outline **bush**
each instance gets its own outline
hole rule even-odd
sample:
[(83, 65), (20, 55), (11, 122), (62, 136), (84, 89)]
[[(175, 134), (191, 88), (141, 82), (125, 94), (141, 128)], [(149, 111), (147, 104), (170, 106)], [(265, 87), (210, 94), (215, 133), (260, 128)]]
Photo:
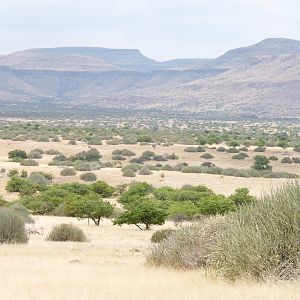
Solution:
[(293, 162), (293, 160), (292, 159), (288, 157), (284, 157), (283, 159), (282, 157), (281, 163), (286, 164), (292, 164)]
[(274, 156), (270, 156), (269, 159), (271, 161), (278, 161), (278, 157)]
[(200, 157), (204, 159), (212, 159), (215, 157), (209, 153), (206, 153), (200, 156)]
[(205, 149), (204, 148), (200, 146), (196, 147), (190, 147), (192, 146), (185, 148), (184, 151), (187, 152), (205, 152)]
[(17, 212), (12, 209), (2, 207), (1, 209), (0, 207), (0, 244), (5, 243), (11, 244), (12, 243), (27, 243), (28, 241), (28, 237), (25, 231), (25, 223), (24, 221)]
[(245, 158), (245, 156), (240, 153), (235, 155), (234, 156), (233, 154), (232, 159), (237, 160), (244, 160)]
[(41, 159), (43, 157), (41, 153), (37, 152), (35, 152), (31, 151), (28, 155), (28, 158), (33, 159)]
[(160, 229), (162, 230), (158, 230), (153, 233), (151, 237), (151, 242), (156, 243), (158, 243), (164, 240), (170, 236), (175, 230), (173, 229)]
[(62, 176), (75, 176), (77, 172), (76, 171), (75, 169), (71, 168), (67, 168), (69, 167), (65, 168), (60, 172), (61, 177)]
[(216, 238), (217, 234), (221, 229), (223, 222), (223, 217), (215, 217), (202, 220), (199, 223), (187, 226), (175, 231), (165, 239), (159, 243), (153, 245), (147, 258), (147, 262), (152, 265), (186, 269), (191, 269), (204, 266), (207, 264), (208, 258), (211, 253), (211, 248)]
[(82, 230), (75, 226), (71, 224), (60, 224), (62, 225), (55, 226), (51, 231), (46, 240), (51, 241), (60, 241), (64, 242), (68, 241), (77, 242), (86, 242), (87, 240), (86, 236), (85, 235)]
[(53, 149), (49, 149), (51, 150), (47, 150), (46, 149), (45, 154), (50, 155), (59, 155), (62, 153), (60, 151)]
[(8, 154), (9, 159), (26, 159), (27, 157), (27, 153), (25, 151), (17, 149), (10, 151)]
[(219, 152), (224, 152), (227, 150), (223, 147), (218, 147), (216, 150)]
[(129, 169), (127, 169), (123, 171), (122, 175), (125, 177), (135, 177), (136, 175), (136, 174), (133, 170)]
[(149, 168), (145, 166), (144, 168), (143, 166), (139, 172), (140, 175), (151, 175), (152, 173), (149, 169)]
[(112, 158), (112, 160), (122, 161), (126, 160), (126, 157), (125, 157), (121, 155), (113, 155)]
[(236, 148), (230, 147), (232, 148), (229, 148), (225, 151), (228, 153), (239, 153), (239, 150)]
[(103, 181), (97, 181), (97, 182), (90, 185), (92, 191), (101, 196), (105, 198), (105, 197), (109, 197), (113, 195), (116, 190), (113, 186), (111, 186), (105, 182)]
[(300, 163), (300, 157), (293, 157), (293, 163)]
[(82, 174), (80, 177), (81, 180), (88, 181), (96, 181), (97, 179), (96, 175), (95, 174), (91, 172), (87, 172), (87, 173)]
[(39, 163), (36, 161), (31, 159), (27, 159), (20, 162), (21, 167), (22, 166), (39, 166)]
[(266, 279), (270, 278), (279, 279), (291, 279), (299, 276), (300, 258), (299, 260), (300, 246), (299, 240), (300, 232), (300, 188), (297, 182), (286, 184), (269, 194), (264, 195), (261, 199), (253, 204), (244, 207), (232, 215), (227, 217), (226, 225), (223, 232), (219, 235), (210, 260), (210, 264), (215, 268), (220, 275), (228, 279), (234, 280), (243, 278), (260, 279)]
[(49, 185), (50, 183), (50, 182), (43, 174), (38, 172), (35, 172), (33, 173), (27, 178), (31, 181), (39, 185)]
[(83, 161), (79, 160), (76, 160), (74, 164), (74, 169), (78, 171), (89, 171), (91, 170), (90, 165), (90, 163), (88, 162)]
[(235, 211), (236, 209), (235, 203), (230, 199), (222, 195), (213, 195), (206, 197), (200, 201), (197, 205), (199, 208), (200, 213), (204, 215), (216, 215), (218, 214), (223, 215), (229, 212)]

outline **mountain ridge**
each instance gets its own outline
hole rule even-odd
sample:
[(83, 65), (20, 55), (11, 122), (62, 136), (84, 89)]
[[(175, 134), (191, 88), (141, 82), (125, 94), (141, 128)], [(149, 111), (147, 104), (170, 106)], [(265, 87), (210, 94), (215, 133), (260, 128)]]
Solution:
[(0, 57), (0, 102), (13, 103), (20, 101), (34, 102), (38, 99), (62, 104), (79, 105), (83, 103), (101, 107), (116, 107), (175, 110), (225, 114), (235, 116), (241, 115), (246, 111), (258, 117), (300, 117), (300, 41), (288, 39), (265, 39), (251, 46), (233, 49), (214, 59), (181, 59), (159, 62), (146, 57), (138, 49), (115, 49), (92, 47), (64, 47), (40, 49), (29, 49)]

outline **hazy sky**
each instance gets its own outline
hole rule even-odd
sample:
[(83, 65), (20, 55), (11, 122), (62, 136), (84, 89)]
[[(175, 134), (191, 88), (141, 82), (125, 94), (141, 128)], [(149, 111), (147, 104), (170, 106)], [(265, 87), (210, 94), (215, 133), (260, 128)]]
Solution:
[(95, 46), (115, 48), (138, 48), (147, 56), (160, 60), (175, 58), (210, 57), (215, 57), (232, 48), (249, 45), (268, 37), (286, 37), (300, 40), (300, 0), (121, 0), (0, 0), (0, 53), (6, 53), (27, 48), (65, 46)]

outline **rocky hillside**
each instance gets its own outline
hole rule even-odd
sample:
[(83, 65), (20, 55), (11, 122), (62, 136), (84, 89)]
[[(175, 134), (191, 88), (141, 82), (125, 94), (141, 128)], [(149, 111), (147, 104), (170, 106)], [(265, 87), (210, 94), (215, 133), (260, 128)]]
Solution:
[(300, 41), (285, 39), (267, 39), (255, 45), (231, 50), (214, 60), (196, 59), (183, 59), (160, 62), (147, 58), (137, 50), (124, 50), (100, 48), (69, 48), (35, 49), (18, 52), (0, 57), (0, 102), (10, 104), (20, 101), (45, 101), (71, 105), (90, 104), (103, 107), (150, 108), (157, 108), (166, 110), (189, 111), (215, 115), (274, 117), (300, 117)]

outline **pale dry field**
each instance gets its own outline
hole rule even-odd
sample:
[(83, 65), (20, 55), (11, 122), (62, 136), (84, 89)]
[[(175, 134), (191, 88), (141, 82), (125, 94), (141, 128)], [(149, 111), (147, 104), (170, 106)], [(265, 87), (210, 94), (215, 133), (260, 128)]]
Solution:
[[(122, 177), (121, 169), (115, 168), (104, 168), (94, 172), (99, 180), (103, 180), (113, 185), (117, 185), (125, 183), (129, 183), (133, 181), (146, 181), (158, 187), (167, 185), (178, 188), (185, 184), (199, 185), (202, 184), (212, 188), (215, 192), (227, 195), (233, 193), (236, 188), (245, 187), (249, 188), (253, 195), (260, 195), (261, 193), (279, 185), (286, 180), (282, 179), (232, 177), (206, 174), (189, 174), (177, 172), (163, 171), (154, 171), (152, 175), (148, 176), (138, 175), (134, 178)], [(14, 168), (27, 170), (29, 173), (35, 171), (41, 171), (51, 173), (55, 176), (54, 182), (56, 183), (80, 181), (79, 177), (82, 172), (77, 172), (77, 176), (64, 177), (59, 174), (63, 167), (47, 166), (54, 156), (44, 155), (42, 159), (38, 160), (40, 164), (38, 167), (23, 167), (16, 163), (8, 162), (7, 156), (9, 151), (16, 149), (21, 149), (29, 152), (36, 148), (40, 148), (44, 150), (55, 149), (68, 156), (89, 149), (87, 144), (79, 142), (77, 145), (69, 145), (67, 141), (62, 141), (58, 143), (48, 142), (50, 143), (29, 141), (22, 142), (5, 140), (0, 140), (0, 167), (9, 170)], [(253, 152), (253, 146), (248, 153), (250, 157), (243, 160), (235, 160), (231, 159), (233, 154), (217, 152), (215, 149), (207, 149), (215, 158), (211, 161), (219, 167), (228, 168), (249, 169), (253, 162), (252, 158), (254, 155), (261, 154), (268, 156), (275, 155), (279, 157), (279, 161), (272, 162), (273, 170), (294, 173), (300, 175), (300, 168), (299, 164), (281, 164), (280, 159), (285, 156), (300, 156), (291, 149), (269, 148), (265, 153), (259, 153)], [(102, 161), (111, 161), (112, 151), (118, 149), (129, 149), (135, 152), (139, 156), (146, 150), (155, 151), (156, 154), (175, 153), (180, 159), (161, 163), (174, 165), (180, 162), (186, 162), (190, 165), (199, 165), (206, 160), (199, 157), (204, 153), (191, 153), (183, 152), (187, 145), (176, 145), (168, 147), (157, 146), (155, 150), (150, 146), (130, 145), (104, 145), (90, 146), (98, 149), (102, 156)], [(0, 194), (11, 200), (16, 198), (15, 194), (6, 193), (5, 186), (8, 179), (2, 176), (0, 179)], [(162, 172), (165, 176), (165, 179), (160, 178)], [(148, 162), (153, 164), (161, 162)], [(128, 162), (122, 162), (123, 165)]]
[[(149, 239), (154, 229), (149, 232), (141, 231), (133, 226), (118, 227), (111, 225), (111, 221), (103, 220), (99, 228), (93, 225), (88, 226), (86, 221), (79, 221), (73, 218), (37, 216), (35, 227), (41, 231), (43, 227), (44, 235), (32, 235), (30, 241), (27, 245), (5, 245), (0, 247), (0, 271), (2, 275), (0, 282), (0, 300), (59, 300), (68, 299), (72, 300), (113, 299), (131, 300), (150, 299), (194, 300), (205, 299), (217, 300), (264, 299), (276, 300), (287, 299), (300, 299), (300, 282), (260, 284), (247, 282), (229, 283), (205, 274), (204, 271), (177, 271), (160, 268), (151, 268), (145, 264), (145, 255), (150, 245)], [(85, 231), (90, 241), (86, 243), (49, 242), (44, 239), (52, 226), (63, 222), (76, 224)], [(170, 223), (164, 227), (171, 227)]]

